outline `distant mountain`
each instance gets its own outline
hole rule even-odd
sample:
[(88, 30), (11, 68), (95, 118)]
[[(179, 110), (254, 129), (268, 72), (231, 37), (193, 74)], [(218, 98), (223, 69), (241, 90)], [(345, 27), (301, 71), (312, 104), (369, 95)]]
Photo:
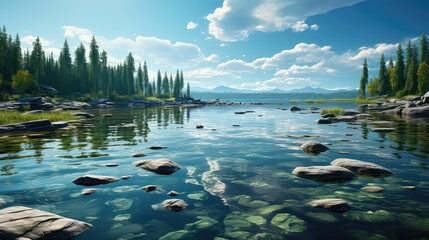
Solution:
[(233, 88), (222, 85), (211, 89), (210, 89), (199, 87), (192, 87), (191, 90), (193, 92), (201, 92), (222, 93), (323, 93), (332, 93), (341, 92), (356, 91), (354, 90), (341, 89), (335, 90), (330, 90), (322, 88), (307, 87), (288, 90), (284, 90), (282, 89), (276, 88), (269, 90), (263, 91), (249, 90), (245, 90)]
[(305, 87), (304, 88), (294, 89), (287, 91), (289, 93), (329, 93), (334, 92), (336, 91), (330, 90), (329, 90), (321, 88)]

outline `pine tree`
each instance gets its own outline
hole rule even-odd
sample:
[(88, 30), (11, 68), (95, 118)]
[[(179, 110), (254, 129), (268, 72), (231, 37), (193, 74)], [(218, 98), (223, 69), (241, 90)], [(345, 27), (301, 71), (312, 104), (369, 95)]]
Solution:
[(149, 86), (150, 88), (149, 80), (148, 71), (146, 62), (145, 60), (143, 67), (143, 84), (144, 94), (148, 96), (151, 96), (152, 94), (153, 93), (149, 92)]
[(140, 62), (138, 68), (137, 72), (136, 87), (136, 92), (140, 94), (144, 94), (143, 83), (143, 72), (142, 67)]
[(74, 91), (80, 92), (82, 93), (87, 92), (90, 88), (88, 77), (88, 67), (86, 59), (86, 52), (85, 48), (82, 43), (76, 48), (75, 52), (74, 65), (74, 72), (73, 77), (74, 75), (75, 86)]
[(135, 66), (135, 62), (131, 52), (129, 53), (126, 59), (126, 64), (125, 62), (126, 70), (126, 83), (127, 89), (126, 93), (129, 95), (131, 95), (135, 94), (135, 83), (134, 78)]
[(169, 82), (170, 84), (170, 94), (172, 95), (174, 91), (174, 86), (173, 77), (171, 73), (170, 74)]
[(422, 33), (420, 44), (420, 63), (425, 62), (427, 64), (429, 64), (429, 50), (428, 41), (426, 36), (425, 33)]
[(393, 93), (401, 95), (400, 91), (404, 90), (405, 84), (405, 67), (403, 53), (401, 44), (398, 45), (396, 64), (395, 65), (394, 75), (393, 73), (392, 77), (394, 77), (393, 81), (396, 83), (394, 88), (392, 85), (392, 87)]
[(366, 58), (365, 58), (363, 66), (363, 69), (360, 81), (360, 87), (359, 91), (361, 99), (362, 98), (366, 98), (366, 86), (368, 83), (368, 66)]
[(165, 72), (164, 77), (162, 81), (162, 90), (163, 94), (167, 96), (170, 95), (170, 91), (169, 80), (167, 73), (168, 72)]
[(8, 80), (12, 78), (10, 77), (18, 72), (17, 71), (21, 69), (22, 67), (22, 52), (20, 44), (20, 40), (18, 35), (16, 35), (15, 40), (12, 41), (12, 40), (11, 36), (9, 36), (7, 45), (6, 64), (6, 68), (3, 77)]
[(421, 62), (418, 71), (418, 92), (421, 96), (422, 95), (429, 91), (429, 65), (425, 62)]
[(380, 60), (380, 66), (379, 71), (378, 82), (380, 86), (380, 90), (379, 94), (382, 95), (388, 95), (390, 91), (390, 84), (388, 70), (387, 72), (386, 65), (384, 55), (383, 53)]
[(156, 90), (156, 94), (157, 96), (161, 96), (162, 94), (162, 78), (160, 70), (158, 70), (157, 75)]
[(7, 59), (8, 39), (6, 30), (6, 26), (5, 28), (4, 24), (2, 29), (0, 29), (0, 75), (3, 76), (4, 80), (9, 81), (12, 79), (6, 79), (5, 74), (6, 76), (6, 65)]
[(63, 46), (63, 47), (60, 53), (59, 60), (60, 74), (60, 78), (58, 83), (55, 87), (64, 93), (70, 93), (71, 86), (72, 86), (71, 82), (72, 66), (72, 62), (68, 45), (67, 40), (65, 40)]
[(104, 95), (107, 94), (108, 76), (108, 69), (107, 62), (108, 60), (107, 53), (104, 49), (101, 53), (100, 59), (101, 61), (100, 60), (101, 67), (100, 65), (101, 75), (100, 73), (101, 81), (101, 89)]
[(90, 45), (89, 57), (90, 61), (89, 68), (89, 77), (90, 89), (87, 89), (91, 92), (97, 92), (99, 88), (100, 70), (100, 63), (99, 48), (96, 42), (96, 40), (94, 36), (93, 35)]
[(178, 98), (180, 97), (180, 77), (179, 70), (177, 70), (175, 79), (174, 80), (174, 84), (173, 97)]
[(33, 47), (30, 58), (30, 72), (34, 77), (37, 83), (42, 82), (45, 74), (44, 71), (44, 60), (45, 58), (43, 49), (39, 37), (37, 37), (35, 41), (34, 43), (33, 41)]
[(190, 88), (189, 82), (187, 82), (186, 97), (186, 99), (189, 99), (187, 100), (191, 99)]

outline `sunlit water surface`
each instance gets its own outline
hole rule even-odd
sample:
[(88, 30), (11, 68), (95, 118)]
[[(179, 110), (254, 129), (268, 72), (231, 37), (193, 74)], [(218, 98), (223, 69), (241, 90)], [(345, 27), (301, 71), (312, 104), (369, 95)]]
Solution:
[[(5, 207), (19, 205), (40, 209), (91, 223), (94, 227), (74, 239), (82, 239), (229, 239), (371, 239), (408, 239), (429, 237), (429, 176), (427, 167), (429, 150), (429, 125), (427, 120), (408, 121), (394, 118), (396, 131), (387, 133), (373, 133), (371, 125), (350, 125), (346, 123), (319, 126), (315, 122), (321, 115), (307, 111), (293, 112), (280, 109), (290, 107), (286, 105), (269, 104), (261, 105), (211, 106), (194, 109), (166, 108), (142, 109), (119, 109), (90, 112), (98, 116), (72, 129), (48, 133), (42, 138), (27, 138), (24, 134), (0, 137), (0, 195), (7, 203)], [(291, 172), (296, 166), (329, 165), (333, 159), (344, 157), (374, 162), (390, 169), (395, 174), (386, 178), (359, 178), (343, 183), (328, 184), (295, 177)], [(115, 176), (131, 175), (130, 179), (96, 187), (98, 192), (85, 196), (80, 193), (85, 187), (72, 184), (73, 179), (87, 174)], [(135, 160), (167, 158), (179, 164), (182, 169), (171, 175), (158, 175), (133, 166)], [(346, 213), (336, 213), (304, 205), (311, 200), (331, 197), (346, 199), (353, 209)], [(163, 211), (152, 206), (170, 198), (166, 193), (172, 190), (179, 192), (179, 198), (190, 204), (186, 210), (179, 212)], [(315, 157), (301, 151), (300, 144), (313, 139), (328, 145), (331, 149)], [(385, 188), (383, 193), (364, 193), (361, 187), (375, 185)], [(319, 108), (337, 106), (354, 109), (354, 104), (325, 104), (310, 105)], [(159, 189), (149, 193), (139, 189), (146, 185), (156, 185)], [(123, 123), (136, 123), (136, 128), (121, 128), (116, 126)], [(145, 152), (146, 157), (132, 158), (132, 153)], [(167, 146), (161, 150), (149, 150), (154, 145)], [(106, 163), (117, 163), (118, 167), (105, 167)], [(416, 186), (416, 190), (406, 190), (402, 186)], [(105, 113), (111, 113), (113, 118), (102, 118)], [(239, 115), (235, 111), (255, 111)], [(204, 129), (196, 129), (196, 125), (204, 125)], [(301, 107), (311, 107), (302, 102)], [(338, 152), (349, 152), (345, 156)], [(378, 115), (377, 119), (387, 119)], [(277, 224), (282, 217), (284, 222)]]

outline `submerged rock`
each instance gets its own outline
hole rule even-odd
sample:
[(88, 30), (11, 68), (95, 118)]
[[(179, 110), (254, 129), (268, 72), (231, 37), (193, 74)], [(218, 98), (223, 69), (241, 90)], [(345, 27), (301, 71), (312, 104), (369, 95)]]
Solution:
[(333, 121), (329, 118), (320, 118), (322, 119), (318, 119), (317, 122), (319, 124), (331, 124), (332, 122)]
[(340, 212), (342, 213), (350, 210), (351, 208), (349, 204), (345, 201), (341, 199), (323, 199), (319, 200), (315, 200), (308, 203), (307, 204), (313, 207), (324, 208), (334, 212)]
[(180, 231), (176, 231), (168, 233), (163, 236), (158, 239), (160, 240), (185, 240), (190, 238), (191, 237), (191, 233), (187, 230), (178, 230)]
[(0, 210), (0, 238), (5, 240), (10, 239), (71, 239), (81, 233), (91, 228), (91, 224), (72, 219), (62, 217), (62, 216), (39, 210), (21, 206), (16, 206)]
[(383, 223), (392, 222), (396, 221), (396, 217), (391, 213), (385, 210), (378, 210), (374, 211), (366, 211), (368, 212), (362, 211), (350, 211), (344, 214), (344, 217), (350, 220), (368, 222), (379, 223)]
[(307, 230), (307, 225), (305, 221), (299, 218), (294, 215), (286, 213), (280, 213), (276, 215), (275, 215), (271, 221), (271, 225), (275, 226), (281, 229), (287, 234), (301, 232), (303, 232)]
[(168, 147), (160, 146), (153, 146), (149, 147), (149, 149), (154, 150), (158, 150), (167, 148)]
[(307, 216), (315, 220), (322, 222), (330, 223), (337, 222), (338, 220), (336, 217), (331, 214), (325, 212), (322, 212), (318, 213), (306, 213), (306, 217)]
[(199, 220), (193, 223), (186, 224), (185, 227), (186, 230), (195, 231), (204, 230), (212, 228), (216, 226), (216, 225), (220, 223), (216, 220), (212, 218), (208, 217), (198, 217)]
[(148, 185), (141, 188), (141, 189), (147, 192), (151, 192), (156, 190), (158, 188), (154, 185)]
[(166, 194), (170, 196), (175, 196), (179, 195), (179, 193), (175, 191), (171, 191)]
[(73, 182), (74, 183), (78, 185), (89, 186), (93, 186), (97, 185), (106, 184), (118, 181), (118, 179), (114, 177), (107, 176), (91, 175), (85, 175), (85, 176), (74, 179)]
[(374, 163), (357, 160), (353, 159), (343, 158), (339, 158), (331, 162), (331, 165), (346, 168), (350, 170), (358, 175), (376, 177), (385, 177), (389, 176), (393, 174), (391, 171), (386, 168)]
[(180, 166), (176, 163), (170, 160), (165, 158), (160, 158), (162, 159), (146, 160), (139, 161), (132, 163), (137, 167), (139, 167), (149, 171), (156, 172), (154, 173), (165, 175), (169, 175), (175, 172), (180, 169)]
[(129, 210), (131, 207), (133, 203), (133, 201), (132, 199), (122, 198), (115, 198), (117, 199), (110, 200), (105, 203), (107, 205), (109, 205), (113, 207), (115, 211), (122, 211)]
[(71, 116), (74, 116), (86, 118), (92, 118), (96, 117), (92, 114), (91, 114), (84, 112), (76, 112), (71, 114), (73, 115)]
[(293, 170), (292, 174), (293, 174), (299, 177), (310, 179), (318, 181), (336, 182), (340, 181), (347, 181), (353, 179), (356, 175), (351, 171), (343, 167), (331, 166), (312, 166), (308, 167), (298, 167)]
[(162, 207), (170, 211), (174, 211), (176, 212), (181, 211), (187, 208), (188, 206), (188, 204), (184, 201), (180, 199), (170, 199), (163, 201), (161, 204)]
[(369, 186), (361, 188), (362, 191), (370, 193), (377, 193), (382, 192), (385, 190), (381, 187), (375, 186)]
[(429, 218), (423, 218), (419, 216), (409, 213), (402, 213), (404, 214), (400, 214), (398, 220), (399, 218), (400, 223), (406, 226), (416, 230), (421, 231), (429, 232)]
[(131, 157), (143, 157), (147, 155), (143, 153), (135, 153), (131, 155), (133, 156)]
[(88, 189), (83, 189), (81, 192), (82, 195), (89, 195), (96, 192), (97, 190), (98, 189), (90, 188), (86, 188)]
[(205, 127), (202, 125), (196, 125), (196, 128), (199, 129), (203, 129)]
[(310, 141), (305, 143), (301, 146), (301, 149), (305, 152), (309, 154), (318, 154), (322, 152), (324, 152), (329, 149), (328, 147), (318, 142), (314, 141)]

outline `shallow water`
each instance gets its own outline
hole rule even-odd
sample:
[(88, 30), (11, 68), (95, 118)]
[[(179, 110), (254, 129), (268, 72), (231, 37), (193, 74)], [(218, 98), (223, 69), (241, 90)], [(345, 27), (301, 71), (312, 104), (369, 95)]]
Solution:
[[(350, 125), (346, 123), (319, 125), (314, 122), (320, 117), (318, 113), (286, 111), (279, 109), (291, 106), (263, 105), (212, 106), (195, 109), (170, 108), (108, 110), (90, 112), (98, 116), (72, 129), (48, 133), (42, 138), (29, 138), (24, 135), (0, 136), (0, 197), (6, 200), (6, 207), (18, 205), (37, 208), (91, 223), (94, 227), (74, 239), (213, 239), (218, 236), (228, 239), (350, 239), (407, 239), (429, 237), (429, 178), (427, 166), (429, 158), (429, 122), (420, 120), (389, 119), (378, 115), (377, 119), (394, 120), (397, 131), (386, 133), (373, 133), (371, 125)], [(341, 157), (350, 158), (374, 162), (390, 169), (395, 174), (386, 178), (357, 178), (348, 182), (328, 184), (295, 177), (291, 173), (296, 166), (327, 165), (333, 160)], [(87, 174), (117, 176), (131, 175), (130, 179), (94, 187), (99, 191), (83, 197), (80, 193), (85, 187), (72, 184), (73, 179)], [(182, 166), (180, 170), (170, 175), (158, 175), (132, 166), (133, 161), (167, 157)], [(308, 201), (329, 197), (338, 197), (349, 201), (353, 209), (346, 213), (335, 213), (305, 205)], [(169, 212), (151, 207), (170, 197), (166, 193), (172, 190), (179, 192), (177, 197), (186, 201), (190, 206), (182, 212)], [(329, 145), (331, 149), (314, 157), (299, 150), (302, 142), (315, 140)], [(383, 193), (365, 193), (359, 189), (368, 185), (376, 185), (385, 188)], [(312, 105), (321, 108), (336, 106), (351, 108), (353, 104), (325, 104)], [(158, 185), (156, 192), (145, 192), (139, 189), (146, 185)], [(120, 123), (136, 123), (136, 128), (119, 128)], [(147, 153), (146, 157), (136, 158), (130, 157), (135, 152)], [(166, 150), (149, 150), (153, 145), (167, 146)], [(276, 221), (286, 216), (289, 224), (278, 225)], [(241, 115), (233, 114), (237, 111), (254, 111)], [(118, 167), (105, 167), (106, 163), (117, 163)], [(416, 190), (406, 190), (401, 187), (416, 186)], [(100, 117), (106, 113), (112, 113), (112, 118)], [(195, 129), (198, 124), (204, 125), (204, 129)], [(350, 152), (345, 155), (338, 152)]]

